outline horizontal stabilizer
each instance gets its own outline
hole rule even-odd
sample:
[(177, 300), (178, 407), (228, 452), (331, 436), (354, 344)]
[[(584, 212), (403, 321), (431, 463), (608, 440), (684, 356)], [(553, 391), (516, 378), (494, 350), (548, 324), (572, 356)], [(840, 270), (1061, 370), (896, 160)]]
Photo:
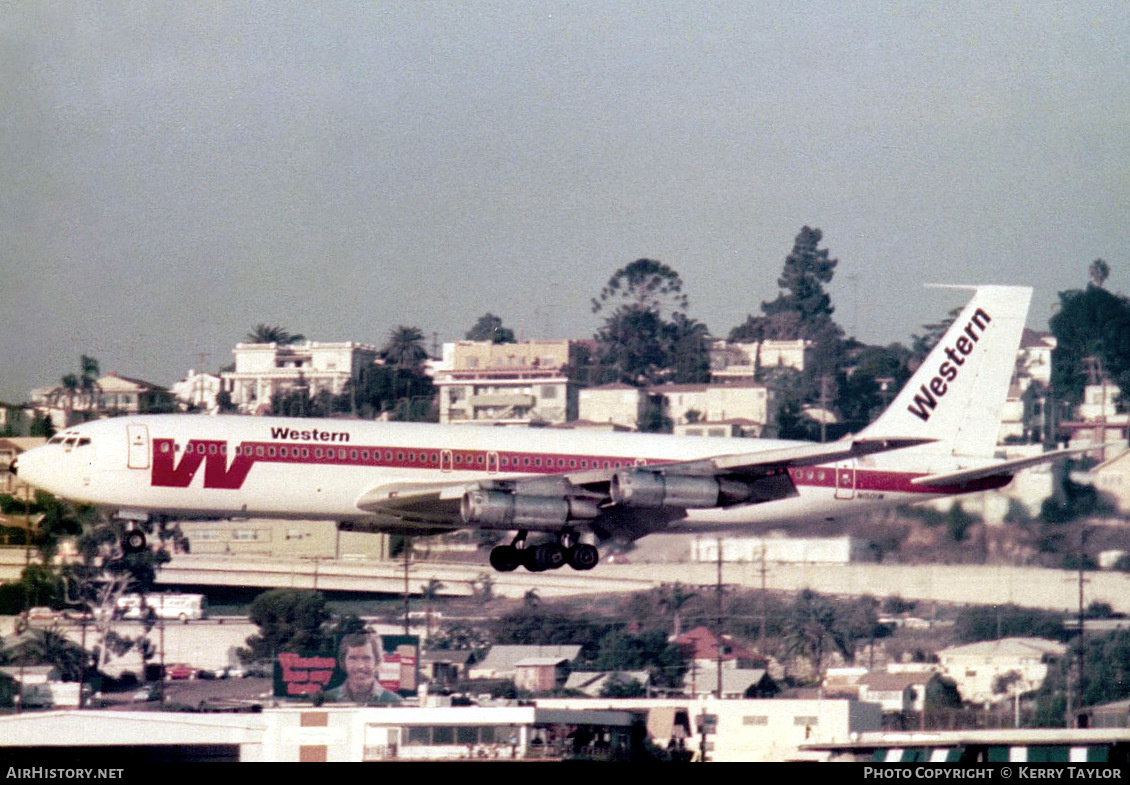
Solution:
[(1050, 462), (1068, 456), (1098, 450), (1108, 446), (1122, 445), (1121, 442), (1103, 444), (1095, 444), (1043, 453), (1037, 456), (1003, 461), (981, 467), (929, 475), (916, 478), (910, 481), (914, 485), (939, 486), (959, 485), (975, 480), (1004, 475), (1013, 475), (1023, 469)]

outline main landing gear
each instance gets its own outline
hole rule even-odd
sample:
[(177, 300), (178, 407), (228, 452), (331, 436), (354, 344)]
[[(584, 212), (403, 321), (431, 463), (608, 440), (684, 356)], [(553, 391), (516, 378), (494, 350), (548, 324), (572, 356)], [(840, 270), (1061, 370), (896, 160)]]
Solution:
[(529, 572), (538, 572), (557, 569), (567, 564), (574, 569), (584, 571), (593, 569), (599, 561), (599, 550), (593, 545), (576, 541), (575, 535), (571, 530), (558, 533), (556, 540), (533, 546), (526, 546), (527, 530), (520, 530), (510, 545), (497, 546), (491, 550), (489, 560), (492, 567), (499, 572), (510, 572), (523, 565)]

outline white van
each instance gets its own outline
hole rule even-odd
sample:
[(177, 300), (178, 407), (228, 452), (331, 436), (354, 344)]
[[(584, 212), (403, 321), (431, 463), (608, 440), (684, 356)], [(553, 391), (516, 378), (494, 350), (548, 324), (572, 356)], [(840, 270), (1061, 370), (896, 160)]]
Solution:
[(122, 619), (137, 619), (144, 618), (150, 610), (157, 619), (174, 619), (186, 623), (190, 620), (199, 620), (207, 617), (207, 598), (201, 594), (165, 594), (153, 593), (143, 598), (139, 595), (133, 594), (124, 595), (117, 600), (117, 609)]

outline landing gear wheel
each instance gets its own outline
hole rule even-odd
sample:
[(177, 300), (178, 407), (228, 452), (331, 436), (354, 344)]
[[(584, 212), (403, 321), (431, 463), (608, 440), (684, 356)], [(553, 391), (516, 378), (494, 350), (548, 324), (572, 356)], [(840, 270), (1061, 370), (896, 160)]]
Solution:
[(519, 566), (522, 561), (522, 552), (512, 545), (500, 545), (492, 549), (489, 556), (489, 561), (491, 565), (496, 571), (503, 572), (509, 572), (514, 570)]
[(567, 556), (568, 562), (573, 569), (581, 571), (585, 571), (593, 569), (597, 564), (599, 560), (599, 551), (595, 546), (585, 543), (579, 543), (569, 549)]
[(124, 534), (122, 540), (122, 551), (127, 554), (137, 553), (145, 549), (146, 543), (145, 533), (137, 529), (131, 529)]
[(555, 570), (565, 565), (566, 561), (566, 555), (565, 550), (558, 542), (549, 542), (536, 546), (534, 557), (538, 564), (541, 570)]
[(544, 565), (544, 561), (538, 558), (538, 551), (540, 546), (528, 547), (521, 551), (522, 565), (530, 572), (541, 572), (546, 570), (546, 566)]

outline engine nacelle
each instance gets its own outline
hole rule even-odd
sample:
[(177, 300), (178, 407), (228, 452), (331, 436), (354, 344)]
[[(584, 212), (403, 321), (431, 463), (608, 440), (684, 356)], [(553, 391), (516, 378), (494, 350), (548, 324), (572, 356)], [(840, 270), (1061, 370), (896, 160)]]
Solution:
[(616, 473), (611, 480), (610, 494), (614, 503), (627, 506), (656, 508), (665, 506), (687, 508), (706, 508), (719, 506), (721, 499), (721, 488), (718, 479), (710, 477), (672, 475), (666, 476), (650, 471), (634, 470)]
[(519, 495), (500, 491), (476, 490), (465, 493), (461, 502), (461, 516), (464, 524), (477, 524), (484, 527), (507, 528), (557, 529), (574, 520), (590, 520), (598, 517), (599, 509), (594, 501), (569, 497), (554, 497)]

